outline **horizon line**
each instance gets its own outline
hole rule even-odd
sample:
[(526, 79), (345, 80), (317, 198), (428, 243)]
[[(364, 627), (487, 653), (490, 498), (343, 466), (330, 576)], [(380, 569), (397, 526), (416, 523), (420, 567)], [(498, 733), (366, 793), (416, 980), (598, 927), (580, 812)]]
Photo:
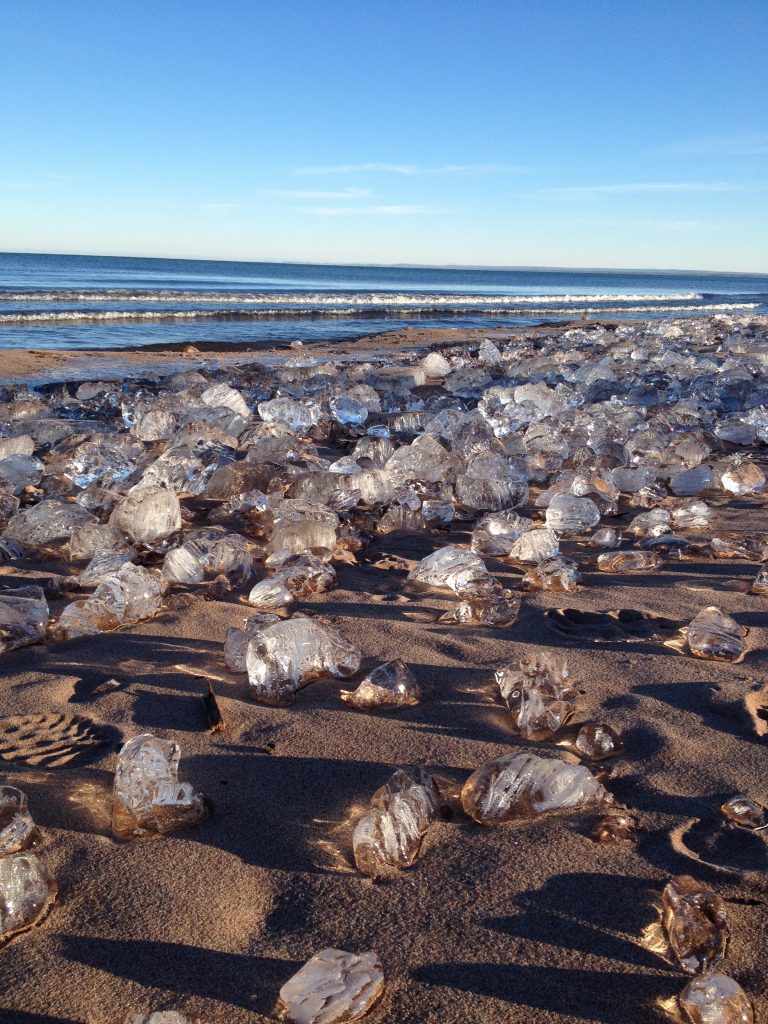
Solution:
[(66, 252), (46, 252), (35, 250), (1, 250), (0, 256), (25, 255), (60, 256), (79, 258), (138, 259), (151, 259), (172, 261), (309, 266), (340, 267), (364, 267), (380, 269), (468, 270), (507, 271), (519, 271), (617, 273), (626, 272), (660, 274), (702, 274), (707, 275), (768, 277), (768, 271), (715, 270), (690, 268), (650, 267), (596, 267), (552, 265), (466, 264), (459, 263), (439, 264), (394, 262), (396, 263), (315, 261), (303, 259), (295, 260), (260, 259), (239, 259), (215, 257), (185, 256), (154, 256), (130, 254)]

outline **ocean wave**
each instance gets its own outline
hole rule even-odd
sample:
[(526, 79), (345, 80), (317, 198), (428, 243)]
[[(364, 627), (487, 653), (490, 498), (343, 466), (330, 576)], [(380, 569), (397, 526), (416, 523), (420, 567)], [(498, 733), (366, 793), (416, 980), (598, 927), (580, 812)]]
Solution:
[(194, 291), (114, 289), (92, 290), (57, 290), (0, 291), (0, 303), (149, 303), (220, 304), (270, 306), (390, 306), (404, 307), (419, 306), (497, 306), (580, 305), (598, 302), (622, 302), (634, 303), (702, 301), (704, 295), (694, 292), (668, 293), (539, 294), (525, 295), (449, 292), (384, 292), (380, 291), (348, 292), (317, 291), (311, 292), (206, 292)]
[(326, 308), (302, 308), (175, 310), (63, 310), (59, 311), (0, 313), (0, 325), (38, 325), (60, 323), (151, 322), (190, 320), (254, 320), (359, 318), (364, 319), (475, 317), (479, 316), (542, 317), (556, 317), (582, 315), (605, 315), (703, 313), (749, 311), (760, 307), (758, 302), (706, 304), (608, 305), (552, 306), (548, 308), (538, 306), (501, 307), (493, 305), (483, 306), (441, 305), (357, 307), (353, 306)]

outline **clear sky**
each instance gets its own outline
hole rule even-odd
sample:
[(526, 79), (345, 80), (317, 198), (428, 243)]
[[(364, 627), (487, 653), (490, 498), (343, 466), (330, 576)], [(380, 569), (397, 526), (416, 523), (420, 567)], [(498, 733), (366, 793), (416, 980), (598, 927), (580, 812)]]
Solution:
[(768, 0), (204, 0), (4, 0), (0, 33), (0, 250), (336, 262), (676, 268), (767, 272), (768, 257)]

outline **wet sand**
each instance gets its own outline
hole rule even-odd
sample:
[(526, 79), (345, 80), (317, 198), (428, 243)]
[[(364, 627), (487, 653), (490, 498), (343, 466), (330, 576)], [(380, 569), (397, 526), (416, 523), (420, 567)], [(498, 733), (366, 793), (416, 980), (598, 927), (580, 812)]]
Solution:
[[(337, 564), (338, 588), (292, 607), (322, 615), (364, 651), (364, 670), (385, 659), (404, 657), (425, 689), (423, 704), (398, 711), (361, 714), (338, 700), (339, 681), (321, 680), (300, 691), (294, 707), (274, 710), (249, 701), (246, 678), (227, 671), (221, 651), (226, 632), (250, 611), (236, 593), (208, 600), (195, 594), (187, 606), (115, 633), (61, 644), (50, 642), (1, 655), (0, 716), (40, 716), (34, 727), (9, 736), (0, 722), (2, 781), (24, 788), (60, 886), (59, 900), (43, 923), (0, 950), (0, 1023), (13, 1024), (120, 1024), (128, 1010), (178, 1009), (207, 1024), (268, 1022), (280, 987), (307, 958), (326, 946), (379, 953), (388, 983), (383, 1000), (366, 1019), (373, 1024), (643, 1024), (667, 1020), (657, 1003), (679, 993), (688, 977), (642, 944), (643, 929), (655, 917), (652, 904), (671, 875), (691, 874), (726, 899), (732, 942), (722, 967), (752, 994), (758, 1022), (767, 1015), (766, 838), (724, 826), (717, 808), (738, 791), (768, 804), (767, 699), (755, 694), (768, 680), (768, 599), (744, 592), (759, 568), (755, 562), (672, 560), (651, 576), (609, 576), (585, 570), (583, 590), (570, 594), (525, 594), (517, 623), (501, 630), (436, 623), (453, 602), (441, 592), (419, 590), (405, 581), (408, 566), (445, 543), (468, 543), (466, 530), (379, 536), (356, 565)], [(554, 743), (529, 744), (514, 738), (490, 689), (494, 668), (514, 655), (544, 648), (565, 653), (584, 695), (576, 721), (607, 720), (624, 733), (625, 753), (611, 762), (607, 788), (636, 816), (638, 843), (632, 847), (597, 846), (588, 837), (596, 816), (580, 814), (489, 828), (458, 818), (433, 825), (420, 860), (391, 884), (371, 883), (351, 863), (351, 828), (372, 795), (396, 768), (420, 760), (461, 779), (482, 763), (517, 747), (553, 754)], [(181, 776), (208, 795), (213, 814), (195, 829), (144, 842), (116, 842), (109, 832), (110, 791), (119, 743), (143, 731), (178, 740), (182, 749)], [(742, 664), (699, 661), (650, 640), (606, 642), (555, 632), (544, 613), (553, 607), (603, 612), (628, 607), (686, 623), (704, 606), (716, 604), (749, 629), (750, 652)], [(765, 498), (728, 500), (720, 495), (711, 528), (768, 531)], [(67, 353), (2, 353), (0, 374), (66, 372), (78, 357)], [(70, 571), (64, 563), (24, 561), (0, 567), (0, 583), (14, 585)], [(200, 698), (211, 678), (228, 727), (209, 734)], [(100, 725), (103, 745), (92, 748), (67, 718), (81, 715)], [(509, 587), (521, 576), (509, 563), (489, 558), (487, 568)], [(124, 685), (99, 696), (94, 688), (112, 676)], [(376, 565), (389, 554), (405, 560), (398, 569)], [(46, 766), (52, 745), (64, 760), (59, 767)], [(625, 508), (619, 526), (641, 510)], [(54, 616), (68, 602), (51, 601)], [(88, 376), (100, 378), (100, 358)]]

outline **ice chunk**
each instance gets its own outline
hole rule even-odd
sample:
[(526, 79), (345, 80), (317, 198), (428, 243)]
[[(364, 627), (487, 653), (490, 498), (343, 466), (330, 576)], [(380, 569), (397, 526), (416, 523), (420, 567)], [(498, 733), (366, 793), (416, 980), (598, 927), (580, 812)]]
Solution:
[(524, 656), (497, 670), (495, 676), (502, 698), (511, 711), (512, 727), (517, 734), (529, 740), (550, 739), (573, 715), (576, 708), (575, 699), (578, 692), (570, 681), (570, 673), (566, 659), (558, 654), (539, 653)]
[(711, 514), (711, 510), (704, 501), (696, 501), (686, 503), (677, 508), (672, 510), (671, 515), (672, 524), (676, 530), (693, 529), (706, 529), (709, 524)]
[(182, 1013), (175, 1011), (155, 1011), (147, 1014), (136, 1012), (129, 1013), (122, 1024), (194, 1024), (191, 1020)]
[(39, 459), (32, 456), (22, 455), (12, 455), (0, 461), (0, 490), (7, 490), (20, 495), (26, 488), (38, 486), (42, 478), (44, 465)]
[(559, 555), (557, 558), (543, 561), (532, 567), (522, 578), (521, 585), (524, 589), (561, 592), (574, 592), (578, 590), (582, 577), (578, 564), (572, 559)]
[(456, 607), (442, 616), (439, 621), (444, 622), (455, 622), (467, 625), (482, 625), (492, 627), (501, 627), (510, 625), (515, 622), (519, 613), (521, 602), (520, 595), (504, 588), (494, 577), (490, 576), (486, 579), (479, 581), (461, 592), (462, 599)]
[(678, 471), (670, 475), (669, 486), (674, 494), (680, 496), (686, 496), (699, 494), (709, 486), (712, 480), (712, 472), (709, 466), (699, 465), (692, 468)]
[(488, 580), (489, 574), (482, 560), (475, 553), (453, 546), (447, 546), (437, 550), (422, 560), (409, 574), (408, 579), (414, 581), (437, 587), (449, 588), (461, 596), (475, 587), (478, 582)]
[(78, 486), (83, 488), (95, 482), (105, 487), (109, 487), (128, 479), (136, 468), (136, 455), (142, 451), (141, 446), (132, 446), (137, 450), (133, 451), (127, 444), (104, 437), (100, 437), (94, 440), (84, 442), (77, 447), (69, 458), (62, 472)]
[(412, 778), (409, 773), (398, 771), (374, 796), (371, 809), (357, 822), (353, 834), (353, 851), (356, 865), (360, 871), (372, 878), (385, 877), (413, 864), (418, 857), (423, 838), (435, 816), (440, 801), (430, 777), (422, 775), (422, 781)]
[(753, 1006), (747, 994), (736, 981), (725, 975), (714, 972), (692, 979), (679, 996), (679, 1006), (685, 1020), (693, 1024), (754, 1024), (755, 1019)]
[(151, 549), (155, 548), (181, 528), (181, 515), (179, 502), (175, 493), (163, 487), (149, 484), (134, 486), (116, 508), (111, 518), (110, 522), (128, 536), (137, 547)]
[(513, 510), (486, 514), (478, 523), (472, 535), (471, 550), (479, 555), (504, 555), (508, 554), (516, 541), (533, 528), (533, 521), (523, 517)]
[(627, 532), (637, 537), (658, 537), (671, 532), (671, 513), (665, 509), (655, 509), (638, 515), (633, 518), (627, 527)]
[(119, 838), (127, 839), (163, 833), (196, 825), (208, 815), (202, 794), (192, 788), (191, 784), (178, 782), (179, 745), (173, 741), (160, 739), (150, 734), (142, 734), (128, 741), (119, 752), (113, 791), (112, 831)]
[(483, 511), (500, 511), (520, 506), (528, 500), (529, 493), (527, 481), (505, 478), (478, 478), (459, 473), (456, 480), (456, 498), (465, 508)]
[(721, 805), (721, 812), (727, 819), (740, 827), (753, 830), (765, 828), (768, 823), (768, 810), (745, 795), (740, 794), (730, 798)]
[(678, 876), (670, 881), (662, 892), (662, 926), (671, 950), (683, 970), (690, 974), (697, 974), (708, 970), (716, 965), (725, 954), (729, 938), (725, 904), (720, 897), (705, 888), (690, 876)]
[(346, 394), (333, 397), (329, 401), (329, 407), (334, 418), (339, 423), (345, 425), (358, 425), (363, 423), (367, 420), (369, 413), (368, 406)]
[(316, 620), (302, 617), (276, 623), (257, 632), (247, 645), (246, 664), (252, 696), (259, 701), (274, 705), (287, 705), (293, 703), (296, 691), (318, 678), (327, 677), (349, 677), (359, 670), (362, 654), (358, 648), (344, 640), (333, 631)]
[(34, 853), (22, 852), (0, 857), (0, 940), (6, 940), (17, 933), (31, 927), (42, 919), (56, 898), (57, 888), (55, 881), (45, 862)]
[(616, 844), (633, 844), (635, 840), (633, 833), (634, 823), (631, 817), (622, 813), (613, 813), (602, 818), (595, 824), (590, 833), (590, 837), (595, 843)]
[(706, 659), (737, 662), (742, 660), (746, 652), (746, 645), (744, 638), (748, 632), (746, 628), (739, 625), (735, 620), (715, 606), (709, 606), (697, 614), (686, 629), (686, 637), (688, 649), (693, 656)]
[(280, 990), (279, 1006), (282, 1017), (296, 1024), (345, 1024), (362, 1018), (381, 996), (384, 988), (384, 975), (378, 956), (372, 952), (356, 954), (329, 947), (314, 955)]
[(606, 573), (651, 573), (659, 569), (663, 563), (660, 555), (653, 551), (623, 551), (621, 552), (608, 552), (598, 555), (596, 564), (598, 571)]
[(559, 553), (559, 543), (558, 534), (547, 528), (525, 532), (511, 547), (508, 554), (509, 559), (514, 562), (535, 564), (556, 558)]
[(448, 375), (451, 371), (451, 365), (444, 356), (437, 352), (431, 352), (423, 359), (421, 364), (428, 378), (435, 379), (439, 379)]
[(44, 638), (49, 619), (49, 611), (43, 588), (36, 586), (23, 586), (13, 590), (0, 592), (0, 653), (9, 651), (38, 642)]
[(378, 666), (369, 673), (354, 691), (340, 690), (341, 699), (358, 709), (365, 710), (380, 707), (399, 707), (419, 704), (422, 698), (422, 692), (411, 671), (402, 660), (397, 659)]
[(243, 619), (243, 628), (231, 628), (227, 634), (224, 646), (224, 656), (226, 664), (232, 671), (246, 673), (246, 662), (247, 646), (251, 639), (259, 634), (266, 626), (273, 625), (281, 621), (280, 617), (270, 612), (263, 612)]
[(750, 589), (752, 593), (760, 595), (768, 595), (768, 567), (760, 569), (752, 584)]
[(20, 852), (28, 847), (33, 840), (36, 827), (29, 811), (26, 794), (15, 787), (7, 785), (0, 785), (0, 858)]
[(590, 498), (577, 496), (572, 494), (559, 494), (552, 499), (546, 511), (546, 527), (561, 534), (570, 535), (583, 533), (597, 525), (600, 519), (600, 511), (597, 506)]
[(761, 492), (765, 488), (766, 476), (762, 469), (755, 463), (736, 458), (731, 465), (721, 476), (722, 487), (727, 491), (737, 496)]
[(265, 422), (278, 422), (287, 424), (295, 433), (304, 433), (312, 427), (320, 422), (322, 418), (322, 410), (319, 404), (313, 400), (309, 399), (301, 401), (285, 397), (278, 397), (258, 404), (258, 413)]
[(598, 808), (612, 803), (613, 799), (587, 768), (581, 765), (570, 765), (556, 759), (540, 757), (529, 753), (510, 753), (494, 760), (475, 771), (464, 784), (461, 797), (465, 812), (478, 823), (491, 825), (518, 819), (534, 818), (551, 810)]
[(68, 539), (74, 530), (86, 524), (97, 522), (96, 517), (77, 504), (68, 504), (51, 499), (42, 501), (35, 505), (23, 510), (11, 518), (5, 530), (6, 535), (24, 545), (36, 547), (60, 540)]
[(606, 723), (586, 723), (580, 728), (574, 741), (574, 747), (581, 756), (590, 760), (601, 760), (616, 755), (624, 749), (618, 732)]
[(202, 402), (210, 408), (227, 408), (243, 419), (248, 420), (251, 414), (243, 395), (238, 391), (225, 383), (219, 383), (208, 388), (201, 395)]
[(59, 639), (68, 640), (84, 636), (89, 636), (155, 615), (162, 605), (163, 580), (145, 568), (127, 562), (115, 572), (103, 578), (91, 597), (73, 602), (64, 609), (56, 626), (56, 634)]

